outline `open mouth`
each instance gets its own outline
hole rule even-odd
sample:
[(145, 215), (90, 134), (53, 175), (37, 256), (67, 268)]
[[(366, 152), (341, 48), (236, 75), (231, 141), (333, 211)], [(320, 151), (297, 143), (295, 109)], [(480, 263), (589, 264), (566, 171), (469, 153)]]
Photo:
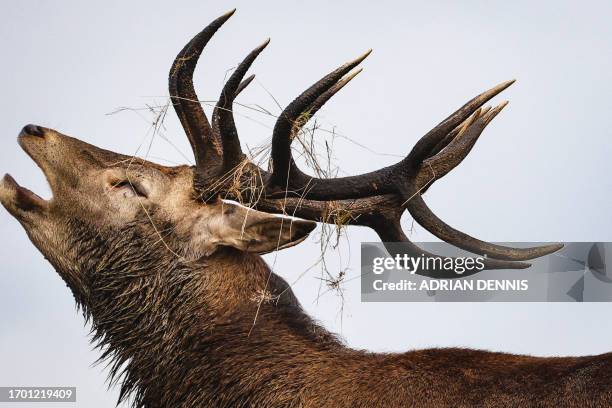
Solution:
[(12, 203), (18, 208), (24, 211), (30, 211), (44, 207), (48, 202), (27, 188), (21, 186), (15, 181), (13, 177), (7, 174), (3, 177), (1, 184), (1, 188), (8, 191), (9, 193), (13, 192)]
[[(12, 207), (24, 211), (32, 211), (46, 207), (49, 202), (32, 191), (18, 184), (10, 174), (6, 174), (0, 182), (0, 201), (8, 210)], [(44, 128), (33, 125), (27, 125), (20, 133), (18, 139), (20, 145), (29, 156), (38, 164), (28, 149), (28, 145), (31, 139), (44, 139)]]

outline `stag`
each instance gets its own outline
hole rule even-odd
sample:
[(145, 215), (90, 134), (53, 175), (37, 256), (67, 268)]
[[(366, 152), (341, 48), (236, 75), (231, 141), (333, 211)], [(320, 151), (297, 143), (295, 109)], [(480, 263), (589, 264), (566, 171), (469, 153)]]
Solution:
[[(441, 239), (467, 251), (487, 256), (485, 269), (526, 268), (524, 261), (556, 251), (559, 245), (517, 249), (484, 242), (452, 228), (431, 212), (422, 197), (428, 186), (448, 173), (465, 158), (486, 126), (506, 105), (482, 106), (513, 83), (509, 80), (475, 97), (423, 136), (404, 159), (393, 165), (366, 174), (332, 179), (313, 177), (301, 171), (291, 156), (291, 143), (305, 122), (358, 73), (357, 66), (367, 57), (367, 53), (327, 74), (290, 103), (279, 117), (273, 131), (270, 168), (259, 168), (242, 151), (232, 113), (232, 102), (254, 77), (242, 78), (268, 42), (254, 49), (235, 70), (224, 86), (209, 123), (194, 90), (192, 76), (200, 54), (211, 37), (234, 11), (216, 19), (182, 48), (169, 71), (170, 98), (194, 152), (195, 166), (168, 167), (104, 150), (45, 127), (27, 124), (18, 137), (19, 144), (44, 172), (54, 196), (46, 201), (5, 175), (0, 185), (0, 202), (21, 223), (34, 245), (43, 253), (69, 287), (93, 330), (93, 341), (101, 346), (103, 359), (109, 360), (111, 377), (122, 381), (119, 401), (127, 400), (135, 407), (421, 407), (612, 406), (612, 354), (575, 358), (543, 358), (461, 349), (433, 349), (394, 354), (377, 354), (349, 348), (305, 314), (287, 282), (272, 272), (259, 255), (300, 243), (320, 223), (333, 223), (338, 214), (351, 214), (347, 224), (373, 228), (384, 242), (403, 242), (402, 251), (422, 253), (401, 230), (400, 215), (407, 209), (417, 222)], [(445, 277), (434, 271), (432, 278)]]

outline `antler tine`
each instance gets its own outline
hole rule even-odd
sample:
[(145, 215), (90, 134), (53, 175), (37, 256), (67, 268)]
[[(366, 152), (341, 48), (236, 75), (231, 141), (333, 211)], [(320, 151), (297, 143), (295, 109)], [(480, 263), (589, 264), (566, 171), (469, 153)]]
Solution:
[(502, 83), (489, 90), (482, 93), (469, 101), (435, 127), (419, 140), (408, 155), (403, 161), (403, 165), (414, 166), (419, 166), (423, 160), (431, 155), (431, 152), (442, 139), (454, 128), (463, 122), (479, 108), (491, 99), (513, 84), (516, 80), (511, 80)]
[(422, 226), (437, 237), (462, 249), (475, 253), (489, 256), (496, 259), (509, 260), (525, 260), (540, 257), (554, 252), (562, 248), (563, 244), (555, 244), (537, 247), (527, 248), (514, 248), (497, 245), (479, 240), (453, 228), (441, 220), (431, 211), (422, 198), (420, 194), (416, 194), (405, 204), (408, 210), (415, 220)]
[(169, 91), (174, 108), (189, 139), (195, 158), (198, 178), (205, 179), (210, 175), (217, 172), (222, 152), (220, 142), (216, 140), (209, 122), (199, 101), (193, 85), (193, 75), (195, 67), (204, 48), (214, 33), (235, 13), (234, 9), (216, 19), (199, 33), (182, 49), (173, 62), (169, 75)]
[(240, 142), (234, 120), (232, 104), (239, 92), (251, 82), (254, 76), (240, 82), (254, 61), (257, 57), (269, 43), (268, 39), (248, 54), (246, 58), (242, 61), (234, 71), (224, 86), (218, 101), (215, 107), (212, 120), (214, 134), (221, 139), (223, 150), (223, 169), (227, 170), (232, 168), (241, 161), (243, 154), (240, 146)]
[(323, 94), (330, 88), (334, 86), (343, 76), (349, 72), (364, 60), (371, 53), (371, 49), (361, 56), (354, 60), (343, 65), (330, 73), (315, 83), (300, 95), (283, 110), (274, 127), (272, 139), (272, 161), (273, 165), (272, 182), (278, 186), (285, 186), (287, 182), (289, 171), (296, 169), (291, 156), (291, 144), (295, 122), (303, 113), (307, 109)]
[[(350, 73), (343, 77), (335, 84), (325, 92), (318, 97), (303, 113), (307, 113), (310, 118), (333, 96), (338, 92), (345, 86), (364, 69), (360, 68)], [(300, 124), (303, 126), (306, 123), (304, 122)], [(294, 132), (298, 130), (300, 129), (294, 129)]]
[[(417, 257), (424, 255), (428, 258), (436, 258), (451, 259), (451, 257), (443, 257), (424, 250), (408, 239), (401, 227), (399, 219), (391, 220), (386, 218), (377, 223), (374, 228), (384, 244), (391, 256), (402, 255), (406, 254)], [(422, 274), (431, 278), (444, 279), (451, 279), (469, 276), (485, 270), (508, 269), (525, 269), (532, 265), (524, 262), (515, 262), (493, 259), (483, 259), (484, 268), (468, 271), (460, 275), (451, 270), (429, 270)]]
[(486, 108), (480, 108), (475, 111), (474, 114), (469, 117), (462, 123), (456, 127), (439, 142), (432, 150), (429, 155), (429, 159), (430, 158), (436, 155), (450, 144), (460, 133), (464, 133), (466, 129), (470, 127), (473, 122), (486, 112), (483, 112), (485, 109), (488, 113), (489, 107)]
[(463, 124), (461, 124), (445, 136), (431, 151), (429, 156), (430, 158), (436, 155), (448, 146), (455, 138), (463, 128)]
[(235, 92), (235, 97), (237, 97), (256, 77), (255, 74), (253, 74), (251, 75), (242, 81)]
[(505, 101), (493, 109), (487, 108), (479, 109), (461, 125), (453, 130), (443, 141), (447, 140), (450, 136), (454, 135), (442, 151), (425, 160), (419, 171), (416, 180), (416, 184), (423, 195), (432, 184), (432, 180), (438, 180), (446, 175), (463, 161), (471, 151), (485, 128), (491, 121), (509, 103)]
[[(313, 103), (301, 112), (300, 116), (304, 116), (303, 120), (296, 120), (292, 129), (292, 139), (308, 121), (311, 117), (315, 115), (325, 103), (345, 86), (363, 70), (361, 69), (357, 69), (341, 78), (339, 81), (326, 91), (321, 94)], [(297, 166), (294, 166), (292, 172), (293, 177), (300, 177), (304, 178), (309, 177), (302, 173)], [(292, 157), (290, 165), (293, 165)], [(273, 190), (269, 192), (273, 194)], [(284, 191), (283, 194), (287, 194)]]

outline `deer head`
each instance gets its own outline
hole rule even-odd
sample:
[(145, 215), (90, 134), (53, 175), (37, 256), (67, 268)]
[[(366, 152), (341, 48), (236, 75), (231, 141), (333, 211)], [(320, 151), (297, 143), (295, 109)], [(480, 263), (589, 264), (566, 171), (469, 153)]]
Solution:
[(0, 188), (0, 199), (7, 210), (20, 221), (34, 244), (57, 268), (66, 280), (84, 292), (82, 268), (90, 266), (95, 259), (83, 253), (82, 238), (96, 236), (101, 242), (108, 241), (119, 232), (124, 235), (129, 229), (141, 237), (142, 248), (132, 247), (136, 251), (146, 254), (148, 242), (162, 239), (168, 252), (185, 260), (195, 260), (211, 255), (221, 247), (233, 247), (239, 250), (260, 254), (293, 245), (303, 240), (315, 226), (314, 222), (281, 217), (220, 200), (204, 203), (195, 196), (193, 188), (194, 172), (189, 166), (166, 167), (101, 149), (53, 130), (33, 125), (26, 125), (19, 136), (19, 144), (43, 171), (51, 187), (53, 198), (47, 201), (25, 188), (18, 185), (10, 175), (5, 175)]
[[(473, 98), (422, 137), (404, 159), (393, 165), (367, 174), (331, 179), (311, 177), (300, 170), (291, 157), (291, 142), (305, 122), (361, 70), (355, 70), (371, 51), (327, 74), (291, 102), (279, 117), (273, 131), (270, 171), (251, 163), (242, 151), (232, 112), (233, 100), (254, 78), (243, 79), (250, 66), (269, 41), (254, 49), (235, 70), (223, 88), (210, 124), (194, 91), (192, 76), (199, 57), (210, 38), (233, 15), (232, 11), (215, 20), (191, 40), (176, 57), (169, 74), (169, 90), (173, 105), (188, 137), (195, 156), (195, 166), (167, 167), (104, 150), (44, 127), (27, 125), (18, 137), (19, 144), (43, 171), (51, 187), (53, 199), (46, 201), (17, 183), (7, 174), (0, 185), (0, 199), (4, 207), (20, 221), (34, 244), (58, 269), (67, 281), (83, 285), (82, 268), (92, 260), (79, 251), (78, 238), (95, 233), (101, 243), (118, 231), (137, 230), (142, 239), (141, 253), (146, 253), (148, 239), (163, 240), (169, 254), (192, 260), (210, 256), (220, 247), (233, 247), (241, 251), (263, 253), (297, 244), (320, 222), (334, 223), (337, 217), (349, 215), (348, 224), (374, 228), (383, 241), (403, 242), (408, 253), (423, 252), (409, 241), (400, 226), (400, 216), (406, 210), (425, 228), (441, 239), (466, 250), (487, 256), (484, 269), (528, 267), (523, 261), (556, 251), (560, 245), (521, 249), (499, 246), (476, 239), (447, 225), (428, 208), (422, 197), (427, 188), (458, 165), (471, 150), (484, 128), (506, 105), (506, 101), (493, 108), (482, 106), (514, 82), (505, 82)], [(301, 219), (289, 218), (272, 214), (292, 215)], [(244, 205), (233, 204), (223, 199), (239, 201)]]

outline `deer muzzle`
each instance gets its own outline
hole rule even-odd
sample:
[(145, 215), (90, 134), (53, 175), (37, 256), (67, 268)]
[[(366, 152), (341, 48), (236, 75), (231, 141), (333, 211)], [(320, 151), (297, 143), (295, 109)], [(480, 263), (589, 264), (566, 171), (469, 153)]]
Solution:
[[(5, 208), (12, 214), (19, 219), (23, 218), (20, 215), (44, 210), (48, 206), (48, 202), (30, 190), (18, 184), (10, 174), (6, 174), (0, 182), (0, 201)], [(26, 152), (38, 162), (31, 153), (32, 149), (31, 145), (44, 140), (46, 131), (45, 128), (30, 124), (22, 129), (18, 137), (19, 143)]]

